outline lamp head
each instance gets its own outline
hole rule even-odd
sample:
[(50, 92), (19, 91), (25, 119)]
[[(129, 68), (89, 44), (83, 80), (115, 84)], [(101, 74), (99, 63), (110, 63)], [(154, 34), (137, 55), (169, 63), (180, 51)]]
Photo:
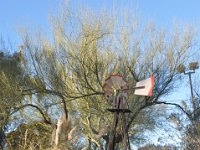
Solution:
[(199, 68), (199, 66), (198, 62), (191, 62), (189, 65), (189, 69), (191, 70), (195, 70)]

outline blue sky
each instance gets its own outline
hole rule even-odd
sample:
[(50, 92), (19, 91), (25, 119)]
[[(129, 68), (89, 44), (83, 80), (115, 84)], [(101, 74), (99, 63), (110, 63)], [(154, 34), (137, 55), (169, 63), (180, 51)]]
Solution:
[[(200, 11), (198, 10), (200, 5), (200, 0), (70, 0), (71, 10), (76, 11), (81, 7), (89, 9), (95, 11), (102, 11), (103, 8), (112, 12), (118, 11), (120, 13), (127, 11), (131, 14), (139, 16), (142, 21), (152, 21), (160, 27), (168, 28), (172, 27), (174, 21), (178, 22), (180, 25), (187, 24), (194, 24), (198, 29), (200, 24)], [(50, 16), (59, 13), (59, 9), (60, 9), (65, 0), (0, 0), (0, 33), (5, 39), (9, 38), (14, 44), (14, 46), (20, 45), (20, 33), (19, 28), (24, 26), (30, 28), (38, 27), (48, 35), (49, 35), (51, 28), (50, 29), (49, 18)], [(176, 94), (173, 96), (176, 97)], [(188, 97), (188, 94), (185, 96)]]
[[(71, 0), (70, 2), (72, 11), (75, 11), (81, 7), (89, 9), (96, 11), (101, 11), (102, 9), (106, 9), (110, 11), (116, 11), (120, 12), (127, 11), (130, 13), (135, 13), (139, 16), (142, 21), (151, 20), (160, 27), (170, 28), (175, 20), (181, 25), (186, 24), (195, 24), (199, 29), (200, 21), (200, 12), (199, 8), (200, 4), (200, 0)], [(39, 27), (48, 34), (50, 32), (49, 17), (50, 15), (58, 13), (61, 6), (65, 0), (0, 0), (0, 35), (7, 39), (8, 38), (12, 40), (16, 46), (20, 44), (20, 39), (19, 28), (24, 26), (29, 27)], [(184, 98), (190, 98), (190, 93), (186, 91)], [(174, 99), (180, 99), (180, 96), (175, 93), (173, 96)], [(180, 93), (184, 90), (189, 91), (189, 87), (180, 89)]]
[[(71, 0), (70, 2), (72, 9), (77, 10), (82, 4), (82, 6), (95, 11), (101, 11), (102, 8), (110, 10), (122, 12), (125, 10), (131, 13), (136, 13), (140, 16), (142, 20), (151, 20), (155, 22), (158, 26), (165, 27), (169, 27), (173, 24), (174, 20), (182, 24), (188, 23), (199, 24), (200, 20), (200, 11), (198, 11), (200, 4), (200, 0)], [(1, 0), (0, 5), (0, 33), (3, 37), (11, 39), (18, 44), (20, 41), (20, 37), (18, 31), (19, 27), (24, 26), (41, 27), (47, 34), (50, 30), (48, 21), (50, 14), (58, 13), (58, 11), (64, 0)]]
[(20, 40), (19, 28), (23, 26), (28, 26), (26, 27), (35, 26), (39, 26), (44, 29), (48, 29), (48, 18), (49, 14), (57, 9), (59, 4), (59, 0), (1, 0), (0, 5), (0, 34), (5, 38), (10, 38), (14, 43), (15, 41), (18, 45)]

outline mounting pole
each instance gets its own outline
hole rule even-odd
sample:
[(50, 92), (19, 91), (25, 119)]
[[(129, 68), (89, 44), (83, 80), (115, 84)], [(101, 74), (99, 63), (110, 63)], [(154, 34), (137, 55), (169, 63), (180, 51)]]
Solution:
[(120, 95), (118, 96), (120, 97), (114, 97), (115, 101), (116, 99), (117, 104), (117, 108), (113, 109), (109, 109), (107, 110), (113, 113), (114, 113), (114, 120), (112, 133), (109, 139), (109, 143), (107, 149), (108, 150), (113, 150), (115, 149), (116, 141), (117, 143), (116, 139), (119, 134), (117, 134), (117, 127), (121, 124), (119, 124), (121, 121), (122, 130), (122, 134), (121, 134), (123, 146), (123, 150), (131, 150), (130, 145), (128, 134), (128, 131), (126, 122), (126, 118), (125, 113), (128, 113), (132, 112), (128, 109), (123, 108), (123, 101), (126, 101), (125, 97), (124, 97)]

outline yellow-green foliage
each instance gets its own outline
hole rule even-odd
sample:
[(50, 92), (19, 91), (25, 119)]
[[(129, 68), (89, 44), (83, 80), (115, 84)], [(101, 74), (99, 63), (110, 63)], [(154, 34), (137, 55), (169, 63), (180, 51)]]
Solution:
[[(67, 10), (59, 17), (52, 18), (53, 30), (53, 41), (46, 38), (40, 33), (35, 36), (26, 32), (23, 37), (24, 51), (24, 61), (25, 59), (24, 69), (26, 73), (24, 85), (16, 88), (10, 85), (8, 76), (1, 75), (3, 80), (1, 80), (0, 85), (5, 85), (6, 87), (2, 94), (7, 96), (14, 91), (21, 91), (21, 97), (23, 94), (23, 99), (22, 103), (18, 104), (18, 108), (22, 108), (28, 103), (38, 106), (34, 114), (43, 119), (49, 118), (54, 118), (56, 113), (64, 112), (65, 108), (70, 112), (76, 110), (78, 113), (77, 117), (80, 118), (80, 130), (79, 134), (89, 143), (80, 144), (79, 147), (89, 147), (91, 150), (91, 141), (97, 147), (102, 148), (108, 141), (108, 137), (111, 132), (112, 128), (113, 115), (105, 110), (110, 107), (103, 95), (102, 87), (106, 78), (113, 74), (119, 74), (124, 76), (124, 79), (128, 81), (128, 88), (134, 87), (136, 82), (147, 78), (153, 74), (156, 78), (155, 86), (152, 97), (140, 97), (133, 94), (134, 90), (128, 91), (128, 97), (129, 107), (132, 113), (127, 115), (127, 122), (129, 129), (130, 136), (134, 136), (145, 130), (138, 129), (137, 127), (152, 129), (154, 124), (154, 120), (156, 113), (149, 107), (155, 104), (163, 96), (170, 93), (174, 88), (174, 83), (178, 78), (177, 68), (180, 63), (187, 61), (191, 48), (193, 45), (194, 32), (186, 29), (181, 34), (179, 30), (171, 31), (166, 31), (158, 28), (151, 24), (143, 25), (139, 25), (138, 21), (134, 18), (123, 19), (103, 14), (97, 15), (92, 13), (82, 12), (72, 16)], [(13, 146), (12, 139), (17, 138), (10, 135), (21, 135), (16, 140), (22, 148), (29, 148), (30, 144), (43, 148), (49, 147), (44, 143), (48, 143), (50, 129), (39, 125), (35, 126), (30, 124), (18, 126), (24, 130), (17, 130), (12, 132), (8, 137), (11, 147)], [(35, 134), (34, 128), (42, 128), (42, 136)], [(126, 24), (126, 28), (117, 28), (121, 25)], [(29, 116), (31, 111), (25, 111), (26, 115)], [(33, 96), (30, 101), (27, 100), (29, 95)]]
[(50, 126), (48, 126), (41, 122), (32, 122), (34, 123), (26, 124), (20, 124), (15, 131), (13, 131), (7, 134), (6, 138), (7, 148), (10, 150), (26, 150), (31, 149), (29, 150), (38, 149), (46, 149), (51, 147), (51, 140), (50, 142), (51, 130), (52, 130)]

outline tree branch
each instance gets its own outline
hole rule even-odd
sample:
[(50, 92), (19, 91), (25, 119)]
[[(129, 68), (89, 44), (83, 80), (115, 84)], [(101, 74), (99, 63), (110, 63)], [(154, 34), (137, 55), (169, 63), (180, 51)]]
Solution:
[(26, 107), (32, 107), (38, 110), (40, 114), (41, 114), (43, 118), (45, 123), (48, 124), (52, 125), (50, 124), (52, 124), (50, 120), (48, 120), (42, 110), (37, 106), (33, 104), (26, 104), (22, 105), (18, 107), (16, 107), (14, 111), (10, 113), (11, 115), (15, 113), (21, 109), (24, 109)]
[(181, 108), (181, 111), (185, 113), (190, 120), (191, 122), (192, 120), (191, 114), (190, 114), (186, 111), (183, 109), (183, 107), (178, 104), (174, 103), (171, 103), (163, 101), (156, 101), (158, 102), (154, 102), (154, 104), (162, 104), (175, 106), (179, 108), (180, 110)]

